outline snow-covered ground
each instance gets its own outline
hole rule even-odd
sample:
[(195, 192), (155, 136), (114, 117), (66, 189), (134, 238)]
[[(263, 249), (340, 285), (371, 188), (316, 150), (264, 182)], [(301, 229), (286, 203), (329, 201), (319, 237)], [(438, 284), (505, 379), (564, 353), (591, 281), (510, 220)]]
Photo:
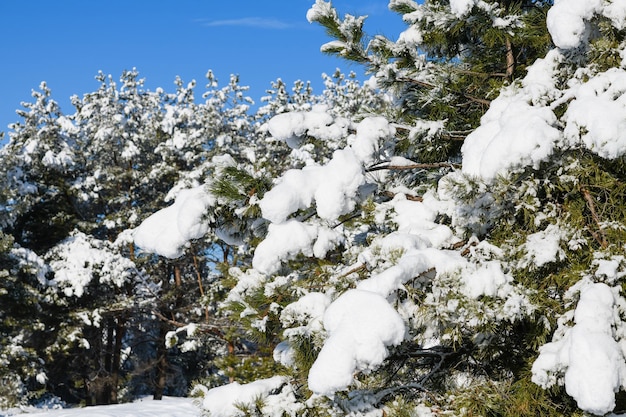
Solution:
[(79, 417), (83, 416), (96, 417), (192, 417), (202, 416), (202, 411), (198, 406), (194, 404), (194, 399), (188, 398), (165, 397), (160, 401), (152, 400), (152, 397), (148, 397), (132, 403), (103, 406), (97, 406), (82, 408), (76, 408), (54, 409), (44, 411), (36, 408), (29, 408), (21, 410), (0, 411), (0, 417), (19, 415), (31, 417)]

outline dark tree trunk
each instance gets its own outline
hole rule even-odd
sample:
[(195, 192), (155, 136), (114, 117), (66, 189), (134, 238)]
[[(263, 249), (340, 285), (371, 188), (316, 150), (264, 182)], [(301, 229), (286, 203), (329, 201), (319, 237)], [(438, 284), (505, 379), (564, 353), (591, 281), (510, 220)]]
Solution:
[(168, 330), (165, 323), (161, 321), (157, 345), (157, 361), (156, 365), (155, 388), (153, 399), (156, 400), (161, 400), (164, 393), (166, 383), (167, 361), (166, 336)]
[(107, 335), (106, 344), (104, 350), (104, 371), (101, 377), (102, 379), (101, 388), (98, 397), (98, 404), (106, 405), (110, 403), (111, 394), (113, 389), (110, 378), (112, 366), (113, 344), (113, 339), (115, 334), (114, 319), (110, 318), (107, 322)]
[(118, 393), (119, 375), (121, 367), (121, 358), (122, 342), (125, 332), (125, 319), (122, 318), (118, 318), (115, 331), (115, 341), (112, 360), (111, 373), (111, 381), (110, 404), (118, 404)]

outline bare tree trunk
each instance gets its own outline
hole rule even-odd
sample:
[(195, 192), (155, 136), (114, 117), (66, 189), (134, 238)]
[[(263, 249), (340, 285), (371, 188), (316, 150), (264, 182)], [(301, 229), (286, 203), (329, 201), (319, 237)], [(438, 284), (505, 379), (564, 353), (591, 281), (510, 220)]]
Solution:
[[(198, 260), (196, 255), (195, 252), (192, 256), (198, 284), (201, 297), (204, 299), (205, 295), (204, 289), (203, 287), (201, 274), (200, 272)], [(209, 321), (209, 307), (205, 305), (205, 321), (208, 325)]]
[(115, 331), (115, 341), (111, 368), (111, 385), (110, 404), (118, 404), (118, 392), (119, 376), (121, 365), (121, 356), (122, 342), (125, 331), (125, 318), (118, 318), (117, 321)]
[[(230, 356), (234, 356), (235, 354), (235, 346), (233, 341), (231, 340), (233, 339), (229, 339), (227, 344), (228, 354)], [(229, 380), (230, 383), (234, 382), (234, 378), (231, 373), (231, 377), (230, 375)], [(234, 369), (230, 368), (229, 367), (229, 371), (231, 371)]]
[(114, 318), (107, 319), (107, 338), (104, 350), (104, 374), (102, 377), (102, 384), (101, 391), (99, 394), (98, 404), (109, 405), (113, 389), (110, 378), (112, 367), (112, 359), (114, 346), (115, 322)]
[(154, 400), (161, 400), (164, 393), (166, 383), (167, 361), (166, 339), (167, 329), (165, 322), (161, 322), (160, 326), (157, 349), (156, 377), (155, 378), (155, 391), (153, 397)]

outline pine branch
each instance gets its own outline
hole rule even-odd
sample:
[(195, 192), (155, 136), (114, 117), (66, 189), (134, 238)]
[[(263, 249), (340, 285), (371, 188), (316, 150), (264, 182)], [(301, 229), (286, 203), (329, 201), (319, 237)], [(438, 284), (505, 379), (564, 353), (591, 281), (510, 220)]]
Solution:
[[(489, 100), (477, 97), (464, 93), (451, 90), (448, 88), (452, 93), (457, 94), (463, 97), (472, 102), (474, 102), (488, 106), (490, 105), (491, 101)], [(417, 80), (408, 78), (398, 78), (397, 81), (406, 83), (410, 83), (418, 85), (426, 88), (433, 89), (438, 87), (433, 84), (422, 81)]]
[(489, 78), (495, 77), (500, 78), (505, 78), (507, 77), (507, 73), (502, 73), (494, 72), (496, 73), (491, 73), (476, 71), (469, 70), (457, 68), (455, 68), (450, 71), (455, 72), (460, 74), (469, 75), (482, 77)]
[(403, 170), (424, 169), (447, 168), (460, 168), (462, 165), (446, 162), (440, 162), (436, 163), (420, 163), (405, 165), (378, 165), (367, 168), (365, 172), (372, 172), (382, 170), (395, 170), (399, 171)]
[[(444, 139), (456, 141), (464, 141), (469, 134), (473, 132), (473, 128), (468, 130), (446, 131), (442, 131), (439, 136)], [(393, 126), (398, 130), (406, 131), (409, 132), (415, 128), (411, 126), (394, 123)]]
[(590, 232), (594, 238), (600, 245), (603, 249), (604, 248), (608, 247), (608, 241), (604, 232), (602, 228), (601, 221), (598, 215), (596, 210), (594, 201), (592, 196), (589, 190), (585, 187), (580, 187), (580, 191), (581, 191), (589, 209), (592, 217), (598, 229), (597, 233), (591, 229)]
[[(206, 324), (197, 324), (197, 329), (202, 332), (211, 334), (217, 337), (222, 340), (226, 340), (224, 335), (220, 327), (218, 326)], [(158, 319), (175, 327), (180, 328), (188, 325), (188, 323), (184, 323), (174, 320), (168, 318), (158, 311), (152, 309), (152, 314), (154, 314)]]
[(398, 194), (404, 194), (406, 199), (410, 201), (422, 202), (423, 198), (419, 196), (415, 196), (403, 193), (394, 193), (390, 191), (383, 191), (382, 193), (383, 195), (392, 199)]
[(343, 219), (333, 226), (332, 227), (332, 228), (336, 228), (352, 220), (361, 216), (363, 214), (359, 211)]
[(472, 132), (473, 131), (452, 131), (442, 135), (443, 138), (446, 139), (454, 141), (464, 141), (468, 135), (468, 134)]
[[(390, 387), (376, 393), (376, 403), (380, 403), (388, 396), (397, 392), (409, 390), (427, 391), (425, 385), (430, 379), (441, 371), (444, 364), (450, 357), (461, 354), (463, 350), (449, 350), (441, 346), (436, 347), (427, 349), (418, 349), (400, 353), (396, 358), (403, 358), (402, 364), (405, 364), (407, 359), (424, 358), (428, 358), (436, 360), (434, 366), (424, 375), (420, 377), (418, 381), (394, 387)], [(386, 385), (390, 383), (392, 378), (390, 378)], [(398, 368), (394, 375), (400, 370)]]
[(343, 278), (348, 276), (353, 273), (359, 273), (357, 272), (368, 271), (367, 266), (364, 262), (363, 264), (358, 265), (337, 277), (338, 278)]

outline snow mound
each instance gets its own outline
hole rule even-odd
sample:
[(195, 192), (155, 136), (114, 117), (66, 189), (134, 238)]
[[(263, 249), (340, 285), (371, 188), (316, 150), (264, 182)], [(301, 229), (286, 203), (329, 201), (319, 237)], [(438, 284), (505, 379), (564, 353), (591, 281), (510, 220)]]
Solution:
[(47, 285), (58, 288), (67, 296), (82, 297), (91, 281), (96, 279), (101, 283), (111, 284), (120, 287), (134, 276), (135, 270), (135, 264), (130, 260), (117, 253), (109, 242), (96, 239), (81, 232), (74, 231), (71, 236), (61, 242), (51, 249), (47, 256), (50, 261), (50, 268), (54, 273), (54, 278)]
[[(560, 146), (565, 149), (583, 147), (605, 159), (616, 159), (626, 154), (626, 71), (620, 68), (613, 68), (592, 76), (580, 75), (571, 80), (567, 89), (561, 91), (552, 81), (564, 56), (557, 50), (553, 50), (543, 59), (539, 59), (530, 68), (520, 87), (514, 85), (503, 90), (498, 98), (492, 101), (489, 109), (481, 119), (481, 125), (467, 137), (462, 147), (464, 173), (490, 182), (499, 176), (503, 176), (516, 169), (528, 167), (539, 168), (540, 164), (551, 156), (556, 146)], [(568, 101), (567, 111), (559, 122), (553, 109)]]
[(130, 403), (112, 405), (83, 407), (50, 410), (37, 412), (29, 409), (25, 415), (32, 417), (82, 417), (86, 415), (90, 417), (126, 417), (130, 416), (135, 417), (200, 417), (202, 414), (201, 410), (194, 404), (194, 400), (190, 398), (166, 397), (159, 401), (155, 401), (147, 397), (140, 400)]
[(575, 92), (575, 99), (570, 103), (564, 118), (567, 124), (564, 130), (565, 137), (573, 144), (581, 141), (588, 149), (604, 158), (614, 159), (626, 154), (626, 70), (614, 68), (597, 75), (578, 87)]
[(291, 149), (297, 149), (302, 143), (306, 136), (311, 136), (321, 140), (327, 141), (338, 140), (343, 137), (347, 136), (350, 125), (349, 120), (340, 117), (335, 119), (333, 116), (326, 112), (325, 106), (314, 106), (311, 112), (292, 112), (279, 114), (271, 118), (267, 124), (267, 128), (270, 134), (275, 140), (284, 141)]
[(618, 320), (614, 309), (616, 301), (612, 288), (603, 283), (589, 283), (582, 288), (579, 301), (574, 313), (574, 326), (566, 329), (563, 337), (559, 340), (548, 343), (540, 348), (540, 354), (532, 368), (532, 381), (544, 388), (554, 385), (563, 372), (566, 392), (576, 400), (579, 408), (592, 414), (603, 415), (613, 410), (615, 406), (615, 394), (626, 382), (626, 363), (619, 343), (615, 340), (613, 328)]
[(569, 49), (579, 47), (583, 42), (587, 41), (591, 33), (589, 22), (593, 20), (596, 15), (601, 15), (611, 20), (611, 24), (619, 29), (623, 29), (626, 25), (626, 4), (622, 1), (592, 0), (555, 0), (554, 4), (548, 12), (547, 17), (547, 23), (548, 29), (556, 46), (563, 49)]
[[(284, 222), (289, 216), (299, 210), (309, 208), (314, 202), (318, 216), (327, 220), (334, 220), (354, 209), (355, 199), (361, 186), (366, 182), (363, 164), (371, 163), (380, 147), (380, 141), (395, 134), (395, 130), (383, 117), (367, 117), (356, 126), (356, 134), (349, 136), (349, 147), (334, 152), (331, 160), (324, 165), (312, 165), (299, 169), (292, 169), (285, 172), (274, 187), (258, 202), (264, 218), (274, 223)], [(347, 136), (347, 122), (336, 122), (329, 114), (319, 111), (286, 113), (273, 117), (268, 123), (270, 132), (275, 138), (289, 142), (306, 133), (322, 140)]]
[(246, 384), (240, 384), (236, 382), (211, 389), (210, 390), (203, 386), (196, 386), (195, 390), (202, 396), (202, 408), (209, 412), (211, 417), (225, 417), (244, 416), (243, 411), (236, 406), (241, 406), (254, 405), (255, 401), (269, 396), (271, 392), (279, 389), (285, 382), (285, 378), (278, 376), (270, 378), (259, 380)]
[(328, 333), (328, 337), (309, 373), (307, 386), (316, 394), (330, 396), (352, 384), (356, 371), (370, 371), (381, 365), (388, 355), (387, 346), (400, 344), (404, 340), (405, 328), (403, 320), (385, 298), (376, 293), (360, 290), (349, 290), (343, 294), (329, 306), (324, 315), (324, 326)]
[(208, 225), (203, 218), (209, 206), (213, 204), (214, 200), (201, 186), (194, 188), (180, 191), (175, 201), (172, 205), (153, 214), (142, 222), (133, 232), (133, 238), (136, 245), (146, 252), (153, 253), (172, 259), (182, 256), (186, 245), (190, 240), (200, 238), (208, 232)]
[(538, 168), (539, 163), (547, 159), (552, 153), (554, 146), (560, 138), (560, 131), (556, 128), (557, 118), (549, 107), (534, 106), (529, 103), (526, 93), (522, 91), (517, 94), (512, 94), (506, 92), (493, 101), (489, 109), (481, 119), (481, 125), (467, 137), (462, 147), (463, 159), (463, 172), (473, 176), (477, 176), (489, 181), (507, 173), (513, 166), (531, 166)]
[(548, 12), (547, 17), (547, 23), (548, 29), (556, 46), (565, 49), (574, 48), (589, 37), (589, 30), (587, 23), (601, 8), (602, 4), (602, 0), (555, 0), (554, 4)]
[(310, 166), (299, 170), (293, 169), (286, 172), (281, 178), (279, 183), (266, 193), (259, 203), (263, 217), (275, 223), (286, 221), (287, 217), (298, 210), (308, 208), (315, 201), (318, 215), (324, 219), (334, 220), (341, 215), (351, 211), (354, 207), (354, 200), (360, 186), (366, 181), (361, 164), (353, 151), (349, 149), (335, 151), (329, 164), (322, 166)]
[(456, 17), (461, 18), (465, 17), (477, 3), (477, 0), (450, 0), (450, 7), (452, 12)]
[(269, 225), (267, 237), (256, 247), (252, 262), (253, 267), (258, 271), (265, 274), (272, 274), (278, 271), (283, 260), (291, 259), (300, 254), (321, 259), (325, 257), (328, 251), (334, 249), (344, 238), (336, 231), (327, 227), (304, 223), (292, 219), (283, 223)]

